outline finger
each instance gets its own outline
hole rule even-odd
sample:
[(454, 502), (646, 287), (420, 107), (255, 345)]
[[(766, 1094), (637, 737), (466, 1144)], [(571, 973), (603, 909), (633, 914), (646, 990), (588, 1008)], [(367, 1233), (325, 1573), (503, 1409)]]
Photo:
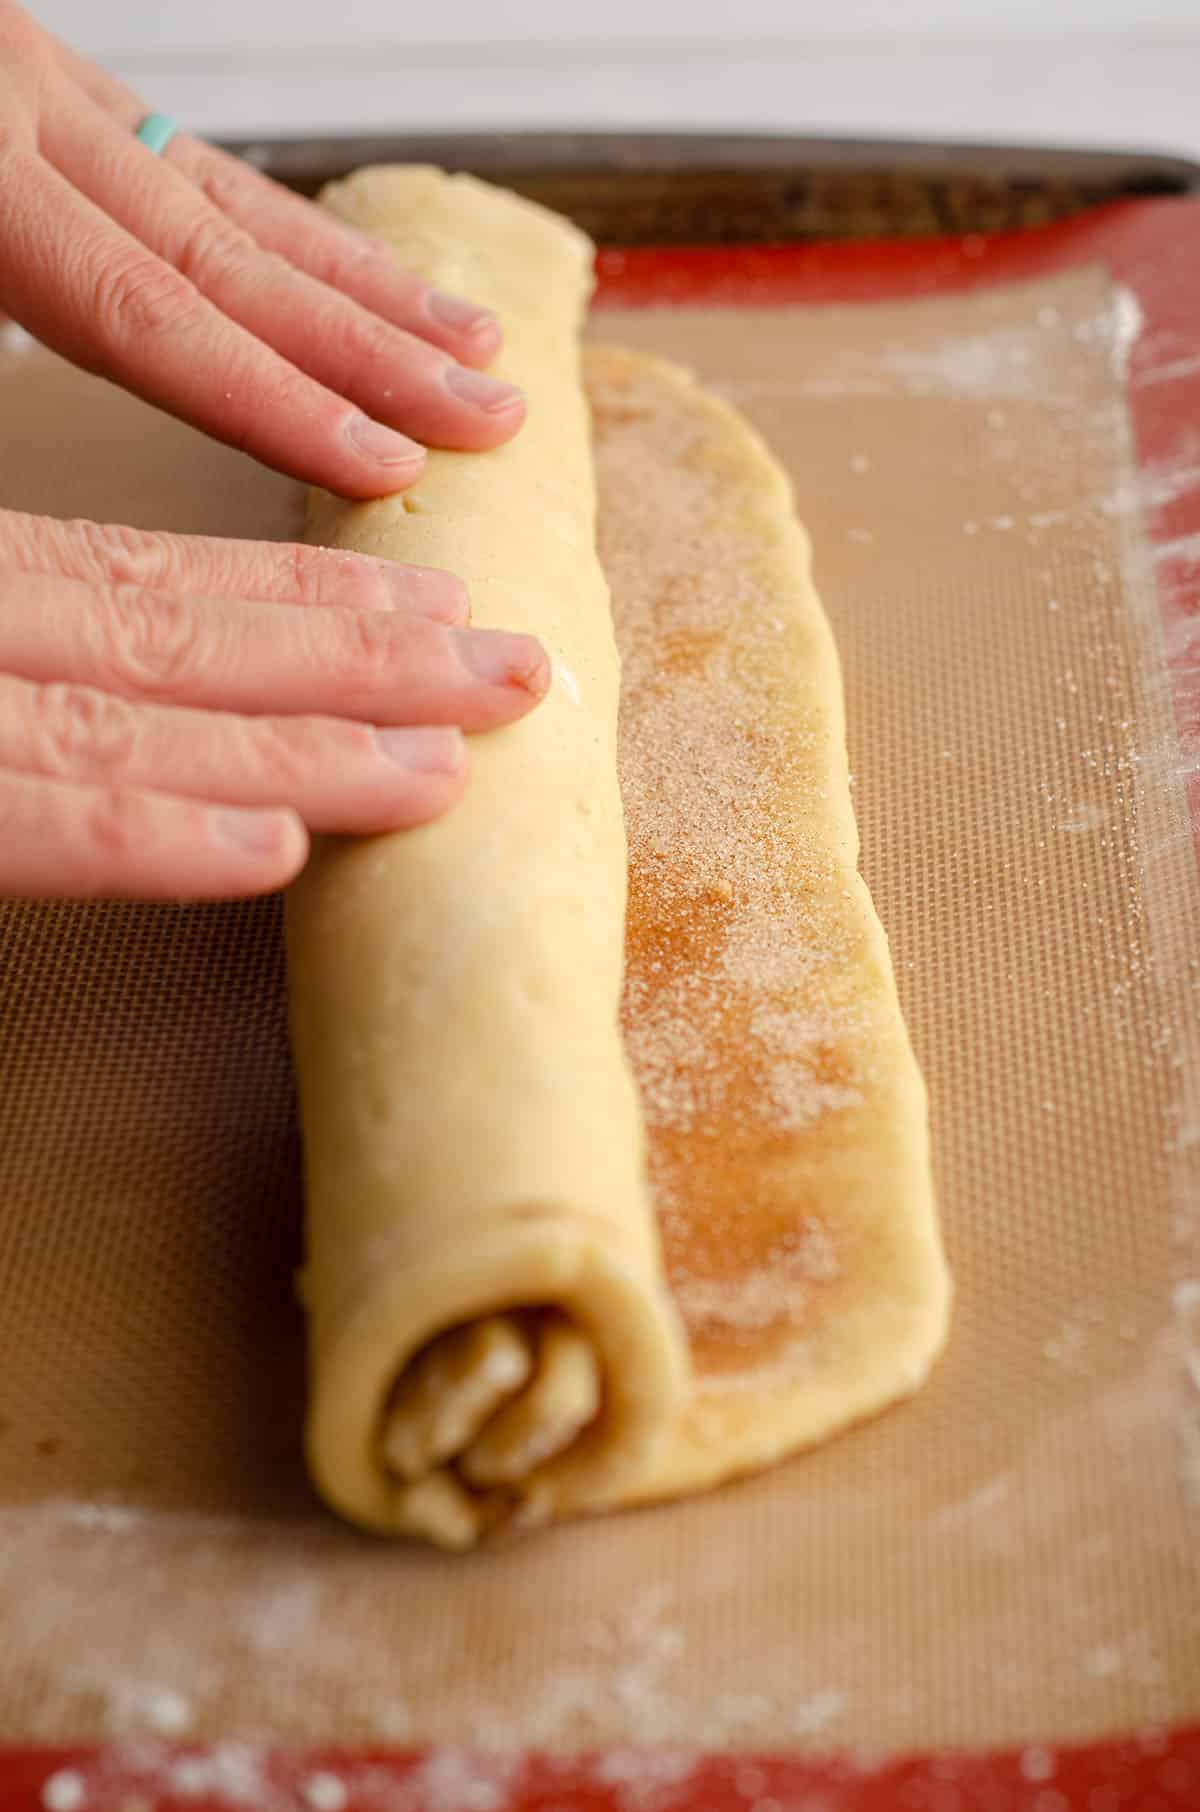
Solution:
[(23, 572), (55, 573), (102, 587), (129, 584), (195, 597), (220, 596), (350, 609), (395, 608), (449, 623), (463, 623), (470, 617), (466, 588), (457, 576), (443, 570), (396, 563), (338, 549), (149, 532), (118, 525), (64, 520), (15, 512), (0, 512), (0, 567)]
[(58, 680), (99, 687), (123, 697), (254, 714), (322, 713), (383, 724), (454, 724), (468, 731), (490, 730), (525, 714), (546, 690), (550, 675), (548, 656), (533, 637), (488, 630), (456, 629), (400, 612), (325, 610), (290, 612), (254, 601), (190, 600), (133, 586), (101, 588), (35, 573), (8, 575), (0, 582), (0, 672), (43, 682)]
[(436, 345), (464, 364), (480, 368), (494, 359), (502, 340), (500, 325), (490, 309), (433, 288), (417, 275), (402, 268), (384, 244), (334, 218), (231, 155), (184, 133), (171, 141), (167, 158), (224, 214), (248, 232), (264, 250), (280, 253), (298, 268), (362, 305), (375, 315)]
[(51, 47), (61, 66), (91, 97), (115, 112), (133, 109), (139, 123), (151, 110), (142, 103), (136, 93), (109, 71), (90, 61), (45, 27), (39, 27)]
[(15, 105), (5, 105), (4, 130), (31, 144), (36, 143), (36, 126), (39, 101), (48, 77), (53, 75), (53, 48), (42, 29), (25, 9), (9, 0), (0, 0), (0, 69), (3, 73), (7, 101), (15, 101)]
[(280, 888), (303, 867), (308, 845), (305, 831), (293, 812), (204, 805), (151, 792), (69, 783), (0, 770), (0, 894), (42, 898), (120, 897), (147, 901), (246, 897)]
[(57, 683), (42, 685), (0, 675), (0, 767), (62, 781), (132, 788), (239, 806), (288, 806), (314, 831), (366, 834), (409, 828), (437, 817), (462, 795), (467, 770), (465, 739), (457, 728), (400, 727), (378, 731), (369, 726), (316, 717), (247, 717), (218, 712), (135, 704), (94, 688)]
[(402, 489), (421, 474), (424, 452), (406, 437), (362, 414), (233, 323), (183, 276), (125, 232), (43, 160), (11, 145), (0, 149), (0, 290), (13, 316), (56, 351), (288, 474), (317, 483), (348, 497), (367, 498)]
[[(335, 219), (233, 156), (187, 133), (174, 136), (165, 155), (215, 207), (252, 235), (262, 249), (280, 253), (294, 265), (362, 304), (376, 315), (437, 345), (465, 364), (482, 367), (494, 357), (502, 340), (495, 314), (473, 302), (435, 290), (416, 275), (401, 268), (382, 244)], [(88, 95), (113, 116), (127, 133), (133, 133), (150, 110), (132, 90), (57, 40), (54, 45), (61, 66)]]
[(110, 114), (88, 101), (48, 108), (41, 144), (56, 168), (123, 227), (182, 274), (223, 313), (327, 387), (355, 401), (372, 416), (438, 445), (481, 451), (510, 438), (524, 417), (524, 401), (516, 388), (461, 365), (426, 340), (389, 324), (354, 300), (299, 270), (283, 256), (262, 249), (247, 231), (210, 203), (180, 170), (146, 152)]

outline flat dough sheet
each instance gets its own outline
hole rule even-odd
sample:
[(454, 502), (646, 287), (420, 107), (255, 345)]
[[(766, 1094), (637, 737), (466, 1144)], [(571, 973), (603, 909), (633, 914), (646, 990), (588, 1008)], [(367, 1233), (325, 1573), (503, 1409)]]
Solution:
[[(485, 457), (435, 453), (412, 495), (366, 506), (317, 497), (310, 531), (324, 543), (456, 569), (469, 583), (475, 621), (538, 632), (556, 659), (554, 694), (525, 723), (475, 742), (469, 799), (443, 822), (402, 836), (324, 845), (291, 896), (288, 917), (294, 1039), (306, 1151), (313, 1404), (308, 1445), (318, 1485), (338, 1508), (371, 1526), (466, 1547), (491, 1527), (675, 1495), (763, 1465), (881, 1408), (920, 1385), (944, 1337), (948, 1295), (930, 1179), (924, 1091), (901, 1016), (885, 938), (856, 864), (839, 669), (784, 475), (746, 424), (669, 365), (597, 350), (589, 362), (605, 503), (599, 547), (615, 598), (625, 668), (621, 768), (632, 861), (624, 1027), (653, 1144), (651, 1171), (674, 1297), (690, 1336), (691, 1371), (684, 1377), (642, 1177), (642, 1131), (615, 1035), (624, 865), (614, 764), (616, 688), (607, 605), (590, 543), (591, 481), (578, 375), (580, 236), (553, 215), (470, 179), (400, 168), (362, 172), (330, 192), (329, 203), (430, 279), (493, 304), (507, 331), (498, 371), (527, 387), (531, 417), (515, 444)], [(558, 1369), (537, 1330), (550, 1315)]]
[(651, 1176), (671, 1287), (689, 1336), (693, 1392), (668, 1444), (631, 1496), (650, 1498), (699, 1488), (771, 1462), (876, 1411), (920, 1386), (945, 1337), (949, 1300), (930, 1173), (924, 1089), (901, 1015), (886, 938), (856, 865), (858, 845), (846, 755), (840, 668), (784, 473), (746, 421), (673, 365), (640, 354), (593, 346), (585, 358), (601, 504), (597, 540), (610, 586), (623, 668), (619, 768), (631, 858), (623, 1022), (649, 1132)]

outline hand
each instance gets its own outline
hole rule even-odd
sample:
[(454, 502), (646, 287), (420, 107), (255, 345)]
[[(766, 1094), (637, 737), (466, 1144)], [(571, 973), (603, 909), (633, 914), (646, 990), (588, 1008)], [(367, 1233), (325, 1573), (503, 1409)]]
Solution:
[(521, 394), (477, 370), (493, 356), (501, 339), (494, 316), (466, 301), (440, 294), (398, 268), (386, 250), (218, 150), (180, 133), (157, 158), (133, 136), (150, 109), (123, 86), (59, 43), (11, 0), (0, 0), (0, 307), (55, 350), (283, 472), (356, 499), (402, 490), (420, 475), (424, 454), (413, 435), (437, 445), (480, 451), (510, 438), (524, 417)]
[(524, 715), (547, 689), (550, 664), (538, 641), (528, 636), (469, 629), (464, 588), (451, 574), (316, 548), (165, 535), (0, 512), (0, 895), (227, 898), (276, 889), (295, 875), (307, 857), (307, 829), (370, 833), (416, 825), (449, 808), (466, 785), (465, 731), (489, 730)]

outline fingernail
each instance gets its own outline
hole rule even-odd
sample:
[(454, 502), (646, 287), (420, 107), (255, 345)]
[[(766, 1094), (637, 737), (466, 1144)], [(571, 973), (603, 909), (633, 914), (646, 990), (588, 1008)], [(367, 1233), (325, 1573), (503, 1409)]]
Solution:
[(483, 373), (458, 365), (452, 365), (447, 370), (444, 381), (448, 389), (463, 401), (486, 412), (498, 412), (510, 408), (522, 399), (522, 392), (513, 386), (490, 377)]
[(223, 840), (240, 851), (260, 855), (276, 854), (281, 850), (290, 833), (291, 822), (287, 814), (269, 809), (223, 809), (213, 813), (216, 830)]
[(397, 568), (386, 576), (393, 602), (434, 620), (453, 625), (467, 622), (471, 613), (465, 585), (454, 575), (441, 569), (407, 566)]
[(350, 418), (347, 429), (347, 435), (358, 451), (374, 462), (388, 466), (417, 465), (423, 460), (424, 450), (419, 444), (405, 436), (364, 415), (355, 415)]
[(496, 684), (518, 684), (532, 691), (542, 691), (548, 678), (549, 664), (545, 650), (534, 637), (501, 631), (483, 630), (466, 630), (451, 633), (460, 662), (477, 678)]
[(494, 326), (495, 318), (491, 310), (435, 289), (428, 292), (426, 303), (429, 314), (441, 324), (459, 332), (478, 333), (486, 326)]
[(460, 772), (465, 759), (465, 740), (461, 730), (453, 727), (390, 727), (376, 730), (376, 738), (381, 750), (389, 759), (412, 772), (432, 774), (454, 774)]

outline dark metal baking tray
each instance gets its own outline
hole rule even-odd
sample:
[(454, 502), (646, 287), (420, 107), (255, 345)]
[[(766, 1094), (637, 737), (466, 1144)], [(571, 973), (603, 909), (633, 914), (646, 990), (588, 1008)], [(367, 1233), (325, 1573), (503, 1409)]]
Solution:
[(572, 217), (598, 241), (625, 244), (718, 243), (919, 236), (994, 232), (1047, 224), (1095, 206), (1135, 197), (1200, 192), (1200, 164), (1156, 153), (755, 135), (536, 132), (326, 137), (226, 140), (227, 145), (294, 189), (311, 195), (324, 183), (362, 165), (383, 162), (432, 162), (502, 182)]

